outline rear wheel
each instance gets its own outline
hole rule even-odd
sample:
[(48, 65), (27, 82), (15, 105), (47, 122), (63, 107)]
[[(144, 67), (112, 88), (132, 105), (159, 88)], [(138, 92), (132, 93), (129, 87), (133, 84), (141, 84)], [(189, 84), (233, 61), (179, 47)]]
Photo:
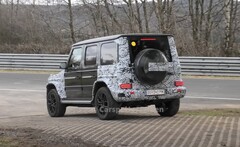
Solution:
[(173, 116), (179, 111), (180, 103), (180, 99), (175, 99), (170, 101), (169, 101), (155, 104), (156, 109), (159, 114), (159, 115), (169, 117)]
[(58, 94), (56, 90), (57, 89), (52, 89), (48, 92), (47, 97), (47, 106), (48, 112), (51, 117), (59, 117), (64, 116), (66, 110), (66, 106), (63, 104), (61, 104), (59, 95)]
[(120, 108), (118, 103), (114, 100), (108, 88), (106, 87), (101, 87), (97, 92), (95, 96), (95, 109), (97, 114), (100, 119), (105, 120), (109, 120), (115, 118), (117, 116), (119, 109)]

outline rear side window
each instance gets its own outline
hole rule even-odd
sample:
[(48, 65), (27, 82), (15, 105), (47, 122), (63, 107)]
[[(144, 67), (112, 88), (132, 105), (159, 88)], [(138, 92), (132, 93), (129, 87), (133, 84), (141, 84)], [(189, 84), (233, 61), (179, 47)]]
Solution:
[(117, 53), (118, 55), (117, 48), (117, 44), (113, 42), (109, 42), (111, 43), (106, 43), (102, 44), (101, 49), (101, 53), (100, 57), (101, 61), (101, 65), (111, 65), (116, 63), (117, 61)]
[(135, 37), (135, 36), (133, 37), (129, 37), (129, 41), (131, 60), (132, 64), (134, 62), (135, 58), (139, 52), (145, 49), (149, 49), (149, 48), (153, 49), (157, 49), (163, 52), (169, 62), (173, 61), (172, 60), (168, 38), (167, 36), (161, 36), (145, 37), (141, 36)]
[(96, 65), (97, 51), (97, 46), (95, 45), (91, 46), (86, 47), (85, 61), (85, 65), (87, 66)]

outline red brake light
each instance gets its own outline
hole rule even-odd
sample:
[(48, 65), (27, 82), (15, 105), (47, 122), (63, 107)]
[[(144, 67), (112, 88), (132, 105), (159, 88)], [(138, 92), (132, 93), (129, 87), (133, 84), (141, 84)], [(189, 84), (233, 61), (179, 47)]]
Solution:
[(132, 88), (132, 84), (124, 83), (126, 84), (120, 84), (120, 88), (123, 89), (131, 89)]
[(139, 40), (144, 41), (152, 41), (157, 39), (155, 38), (142, 38)]
[(180, 87), (178, 86), (183, 86), (184, 84), (185, 83), (181, 80), (177, 81), (175, 81), (175, 86)]

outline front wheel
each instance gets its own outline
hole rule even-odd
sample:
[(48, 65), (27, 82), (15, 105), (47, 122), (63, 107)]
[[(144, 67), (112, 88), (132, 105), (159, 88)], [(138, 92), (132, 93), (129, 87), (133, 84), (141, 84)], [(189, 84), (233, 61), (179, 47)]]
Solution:
[(63, 104), (61, 104), (59, 95), (58, 94), (56, 90), (57, 89), (51, 89), (47, 94), (47, 106), (48, 112), (51, 117), (59, 117), (64, 116), (66, 110), (66, 106)]
[(170, 101), (164, 102), (163, 102), (155, 104), (156, 109), (159, 114), (159, 115), (169, 117), (174, 116), (179, 111), (180, 103), (180, 99), (175, 99)]
[(117, 116), (119, 109), (120, 108), (118, 103), (114, 100), (108, 88), (106, 87), (101, 87), (97, 92), (95, 96), (95, 109), (98, 117), (102, 120), (109, 120), (115, 118)]

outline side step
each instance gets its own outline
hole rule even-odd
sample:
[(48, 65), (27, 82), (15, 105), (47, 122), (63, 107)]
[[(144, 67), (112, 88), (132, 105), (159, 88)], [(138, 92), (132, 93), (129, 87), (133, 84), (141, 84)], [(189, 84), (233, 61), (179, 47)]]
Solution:
[(61, 100), (61, 103), (66, 104), (91, 104), (91, 101), (85, 100)]

